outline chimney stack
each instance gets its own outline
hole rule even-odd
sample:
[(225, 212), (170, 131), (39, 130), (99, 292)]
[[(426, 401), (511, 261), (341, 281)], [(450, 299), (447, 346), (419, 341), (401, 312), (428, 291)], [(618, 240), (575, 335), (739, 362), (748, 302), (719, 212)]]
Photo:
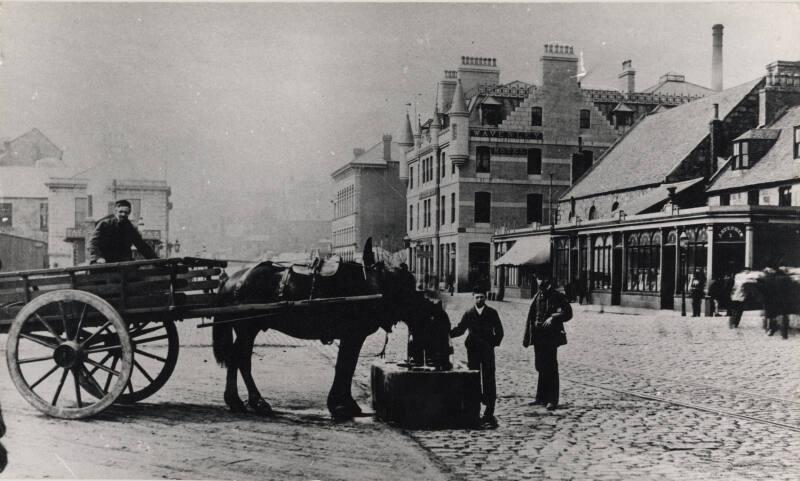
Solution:
[(383, 160), (388, 162), (392, 160), (391, 155), (391, 148), (392, 136), (389, 134), (384, 134), (382, 138), (383, 142)]
[(627, 60), (622, 63), (623, 72), (617, 77), (621, 79), (621, 88), (620, 90), (624, 93), (635, 93), (635, 75), (636, 71), (632, 68), (632, 64), (631, 60)]
[(354, 157), (357, 157), (365, 153), (365, 150), (362, 148), (354, 148), (353, 151)]
[(709, 157), (706, 163), (706, 169), (705, 173), (706, 179), (709, 179), (716, 173), (718, 166), (717, 158), (724, 157), (725, 143), (722, 119), (719, 119), (719, 103), (713, 103), (713, 117), (709, 124)]
[(711, 84), (713, 91), (723, 91), (723, 58), (722, 54), (723, 38), (723, 24), (715, 24), (712, 28), (712, 73)]

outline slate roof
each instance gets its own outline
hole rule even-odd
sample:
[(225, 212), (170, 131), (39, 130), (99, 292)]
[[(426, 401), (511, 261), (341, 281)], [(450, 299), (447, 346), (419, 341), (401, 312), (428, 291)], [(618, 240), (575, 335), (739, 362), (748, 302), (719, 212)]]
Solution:
[(574, 185), (562, 195), (562, 199), (573, 197), (580, 198), (613, 191), (663, 183), (667, 176), (710, 134), (708, 125), (713, 115), (713, 104), (719, 104), (719, 114), (722, 119), (726, 118), (733, 110), (764, 78), (759, 78), (733, 88), (657, 113), (645, 116), (599, 158), (588, 172)]
[(714, 93), (714, 90), (683, 80), (675, 80), (674, 77), (677, 74), (665, 74), (657, 84), (642, 91), (642, 93), (649, 93), (663, 95), (694, 96), (707, 96)]
[[(344, 165), (334, 171), (332, 175), (336, 175), (348, 166), (355, 165), (365, 165), (384, 166), (388, 164), (383, 159), (383, 142), (382, 140), (368, 149), (363, 153), (355, 157)], [(391, 141), (391, 160), (399, 162), (399, 161), (404, 160), (404, 151), (395, 141)]]
[(777, 139), (781, 131), (777, 129), (759, 129), (757, 128), (749, 130), (738, 137), (733, 141), (748, 140), (772, 140)]
[(669, 199), (669, 192), (668, 190), (671, 186), (676, 188), (676, 195), (680, 194), (703, 180), (703, 177), (693, 179), (676, 183), (662, 184), (656, 188), (640, 197), (632, 199), (630, 202), (620, 205), (619, 208), (629, 215), (633, 215), (642, 213), (659, 204)]
[(768, 152), (752, 166), (748, 169), (740, 169), (732, 171), (729, 163), (722, 168), (708, 189), (710, 191), (741, 188), (761, 184), (786, 181), (800, 180), (800, 160), (793, 159), (793, 135), (794, 127), (800, 125), (800, 105), (789, 109), (766, 130), (776, 130), (780, 131), (777, 139)]

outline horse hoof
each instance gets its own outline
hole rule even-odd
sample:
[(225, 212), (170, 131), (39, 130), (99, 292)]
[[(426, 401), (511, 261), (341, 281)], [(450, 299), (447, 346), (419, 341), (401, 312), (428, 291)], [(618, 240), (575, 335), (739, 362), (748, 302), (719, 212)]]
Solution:
[(350, 399), (348, 405), (349, 403), (349, 408), (351, 413), (353, 417), (357, 417), (362, 415), (363, 413), (362, 409), (360, 407), (356, 402), (357, 401)]
[(248, 402), (249, 407), (253, 410), (254, 413), (261, 416), (270, 417), (274, 417), (275, 415), (269, 403), (262, 398), (254, 402)]
[(330, 408), (330, 412), (332, 419), (336, 422), (341, 422), (348, 421), (352, 420), (354, 416), (352, 410), (349, 406), (341, 405), (337, 405)]
[(247, 408), (243, 402), (237, 397), (233, 397), (225, 396), (225, 403), (229, 408), (231, 412), (236, 413), (247, 413)]

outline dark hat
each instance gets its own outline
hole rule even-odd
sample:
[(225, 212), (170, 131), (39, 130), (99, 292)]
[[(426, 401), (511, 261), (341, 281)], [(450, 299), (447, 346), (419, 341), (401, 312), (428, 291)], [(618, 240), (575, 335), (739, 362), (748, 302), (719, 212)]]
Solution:
[(121, 200), (117, 200), (114, 205), (116, 207), (125, 207), (132, 208), (131, 203), (127, 200), (123, 200), (125, 199)]

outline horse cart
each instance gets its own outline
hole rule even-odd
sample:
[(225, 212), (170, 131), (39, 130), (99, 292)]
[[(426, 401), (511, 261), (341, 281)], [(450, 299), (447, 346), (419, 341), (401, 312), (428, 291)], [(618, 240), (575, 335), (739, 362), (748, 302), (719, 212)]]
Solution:
[(225, 315), (229, 318), (253, 318), (304, 305), (354, 301), (381, 296), (242, 304), (222, 306), (217, 304), (217, 291), (224, 275), (225, 261), (185, 257), (0, 273), (0, 332), (8, 332), (6, 355), (11, 378), (23, 398), (43, 413), (55, 417), (73, 419), (96, 415), (114, 403), (134, 403), (153, 395), (167, 382), (176, 365), (179, 349), (176, 321)]

